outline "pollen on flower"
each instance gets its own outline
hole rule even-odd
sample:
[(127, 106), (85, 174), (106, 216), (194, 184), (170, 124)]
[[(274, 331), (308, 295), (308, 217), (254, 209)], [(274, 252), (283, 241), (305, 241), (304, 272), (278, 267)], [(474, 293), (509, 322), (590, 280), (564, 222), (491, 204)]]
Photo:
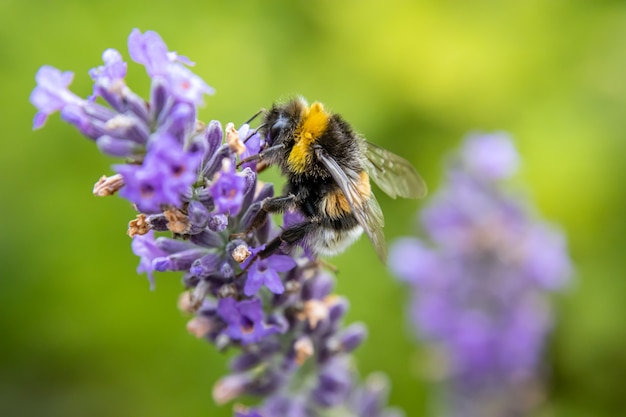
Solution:
[(220, 380), (214, 385), (213, 394), (214, 401), (218, 404), (224, 404), (233, 399), (241, 395), (244, 391), (247, 378), (242, 375), (233, 374), (225, 377)]
[(200, 316), (196, 316), (187, 323), (186, 327), (188, 332), (199, 338), (205, 337), (213, 328), (213, 322), (209, 318)]
[(303, 311), (298, 314), (297, 317), (300, 320), (307, 320), (311, 328), (315, 329), (320, 322), (328, 317), (329, 310), (327, 305), (324, 301), (316, 300), (308, 300), (304, 305)]
[(130, 221), (129, 226), (127, 232), (128, 236), (132, 238), (137, 235), (145, 235), (150, 231), (150, 227), (147, 221), (147, 215), (141, 213), (136, 216), (136, 219)]
[(245, 152), (246, 148), (244, 144), (241, 140), (238, 132), (235, 128), (233, 123), (228, 123), (225, 128), (226, 136), (226, 142), (230, 149), (238, 155), (242, 155)]
[(115, 175), (108, 177), (104, 175), (94, 184), (93, 191), (93, 195), (100, 197), (109, 196), (114, 194), (125, 185), (122, 175), (116, 173)]
[(231, 255), (234, 260), (238, 263), (241, 263), (245, 261), (250, 256), (252, 252), (250, 250), (247, 245), (241, 245), (237, 246), (233, 251)]
[(236, 286), (232, 284), (225, 284), (221, 286), (220, 287), (218, 291), (218, 297), (220, 298), (235, 297), (239, 294), (238, 293)]
[(285, 284), (285, 292), (289, 294), (292, 294), (297, 293), (301, 290), (302, 286), (300, 282), (294, 281), (287, 281)]
[(314, 348), (313, 343), (308, 336), (303, 336), (296, 341), (294, 345), (294, 349), (296, 354), (296, 364), (301, 365), (309, 358), (314, 354)]
[(190, 227), (189, 217), (180, 210), (176, 208), (169, 208), (163, 212), (165, 216), (168, 221), (167, 225), (168, 229), (174, 233), (181, 234), (189, 233)]
[(194, 305), (194, 301), (192, 297), (192, 292), (186, 291), (179, 296), (177, 306), (180, 311), (187, 314), (191, 314), (195, 313), (197, 309)]

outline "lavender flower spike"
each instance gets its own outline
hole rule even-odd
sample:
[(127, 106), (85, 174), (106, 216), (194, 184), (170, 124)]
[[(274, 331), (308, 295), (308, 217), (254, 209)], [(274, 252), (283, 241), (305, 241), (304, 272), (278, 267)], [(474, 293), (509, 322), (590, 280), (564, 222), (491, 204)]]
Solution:
[(413, 288), (410, 317), (418, 336), (431, 344), (433, 350), (445, 361), (443, 378), (444, 394), (443, 416), (487, 417), (507, 415), (528, 416), (536, 405), (525, 400), (534, 396), (524, 394), (541, 388), (541, 357), (552, 322), (548, 300), (549, 293), (566, 285), (573, 271), (566, 251), (564, 236), (553, 227), (534, 218), (524, 200), (504, 192), (499, 181), (512, 175), (518, 167), (519, 157), (508, 134), (470, 135), (448, 171), (448, 180), (422, 213), (421, 220), (429, 238), (424, 242), (416, 238), (403, 238), (393, 244), (390, 251), (390, 267), (395, 274)]
[[(154, 289), (154, 272), (180, 271), (186, 291), (179, 299), (179, 309), (193, 316), (186, 327), (193, 335), (206, 340), (220, 350), (232, 350), (236, 353), (230, 364), (230, 373), (220, 379), (213, 389), (214, 400), (219, 404), (240, 398), (258, 397), (252, 408), (235, 404), (235, 415), (241, 417), (318, 417), (341, 414), (374, 417), (397, 415), (385, 408), (386, 384), (363, 384), (355, 371), (351, 354), (366, 338), (366, 327), (360, 324), (344, 327), (343, 320), (348, 308), (348, 300), (333, 294), (333, 280), (312, 254), (298, 247), (282, 247), (266, 258), (258, 257), (259, 252), (279, 234), (279, 228), (271, 217), (260, 228), (249, 230), (250, 224), (259, 211), (263, 200), (273, 196), (273, 185), (257, 182), (256, 161), (250, 161), (239, 169), (238, 162), (261, 151), (266, 145), (262, 137), (246, 124), (237, 129), (228, 123), (225, 134), (220, 122), (212, 121), (208, 125), (196, 119), (204, 94), (212, 94), (214, 90), (183, 64), (192, 64), (189, 60), (170, 51), (157, 32), (134, 30), (129, 36), (128, 47), (132, 60), (145, 66), (151, 82), (151, 97), (147, 100), (133, 93), (125, 80), (128, 66), (119, 52), (108, 48), (103, 55), (104, 65), (89, 71), (94, 84), (94, 96), (85, 101), (68, 90), (73, 74), (42, 66), (31, 99), (38, 110), (34, 125), (40, 128), (49, 114), (60, 109), (62, 118), (95, 142), (102, 152), (124, 159), (113, 167), (117, 175), (103, 177), (95, 187), (97, 195), (103, 196), (115, 193), (129, 201), (137, 212), (129, 225), (132, 251), (140, 258), (137, 273), (145, 273)], [(547, 282), (544, 276), (528, 265), (538, 281)], [(282, 221), (286, 225), (298, 216), (289, 212)], [(95, 95), (105, 100), (106, 105), (96, 104)]]

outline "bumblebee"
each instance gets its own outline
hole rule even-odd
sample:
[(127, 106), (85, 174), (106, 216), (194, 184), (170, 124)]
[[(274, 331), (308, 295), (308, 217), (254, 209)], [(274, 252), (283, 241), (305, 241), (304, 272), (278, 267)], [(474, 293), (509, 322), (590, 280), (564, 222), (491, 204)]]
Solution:
[(277, 165), (287, 180), (283, 195), (264, 199), (248, 231), (261, 226), (266, 220), (268, 214), (294, 210), (299, 211), (306, 219), (302, 222), (285, 228), (278, 237), (269, 242), (259, 256), (266, 257), (276, 251), (282, 243), (293, 244), (302, 242), (316, 254), (330, 256), (341, 253), (365, 231), (382, 262), (386, 262), (387, 250), (383, 232), (384, 220), (381, 209), (370, 187), (370, 177), (389, 197), (420, 198), (427, 194), (426, 184), (410, 163), (403, 158), (364, 140), (340, 115), (327, 111), (321, 103), (315, 102), (310, 105), (302, 98), (296, 98), (282, 104), (276, 104), (268, 111), (264, 111), (263, 121), (257, 130), (266, 141), (265, 149), (241, 162), (256, 160), (259, 166)]

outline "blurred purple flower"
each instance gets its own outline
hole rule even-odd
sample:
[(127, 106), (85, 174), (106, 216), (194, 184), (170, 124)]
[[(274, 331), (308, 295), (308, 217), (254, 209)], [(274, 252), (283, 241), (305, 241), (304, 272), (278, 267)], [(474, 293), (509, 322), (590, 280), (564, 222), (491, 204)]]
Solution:
[(503, 132), (491, 134), (474, 134), (467, 137), (463, 145), (461, 156), (462, 163), (468, 171), (487, 180), (495, 180), (508, 178), (516, 172), (519, 166), (519, 156), (512, 142), (510, 135)]
[(485, 416), (519, 413), (526, 406), (507, 399), (507, 411), (500, 414), (487, 414), (467, 405), (469, 397), (484, 404), (500, 403), (510, 391), (521, 390), (524, 384), (539, 378), (541, 355), (552, 323), (547, 294), (567, 284), (572, 271), (563, 235), (554, 228), (533, 218), (528, 203), (520, 197), (504, 192), (497, 181), (513, 174), (519, 163), (517, 152), (506, 134), (472, 136), (465, 141), (460, 155), (448, 173), (448, 180), (423, 211), (421, 220), (432, 246), (414, 238), (403, 238), (392, 244), (390, 252), (390, 269), (401, 279), (413, 286), (413, 298), (410, 309), (410, 317), (418, 335), (432, 344), (446, 361), (444, 378), (448, 389), (448, 415)]

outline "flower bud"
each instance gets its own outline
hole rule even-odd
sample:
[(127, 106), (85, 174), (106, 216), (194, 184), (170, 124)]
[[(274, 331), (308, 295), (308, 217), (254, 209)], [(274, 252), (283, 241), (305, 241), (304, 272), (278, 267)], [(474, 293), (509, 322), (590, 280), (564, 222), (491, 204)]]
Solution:
[(103, 175), (94, 186), (93, 190), (93, 194), (100, 197), (113, 195), (115, 193), (124, 186), (124, 182), (123, 178), (119, 173), (109, 177)]

